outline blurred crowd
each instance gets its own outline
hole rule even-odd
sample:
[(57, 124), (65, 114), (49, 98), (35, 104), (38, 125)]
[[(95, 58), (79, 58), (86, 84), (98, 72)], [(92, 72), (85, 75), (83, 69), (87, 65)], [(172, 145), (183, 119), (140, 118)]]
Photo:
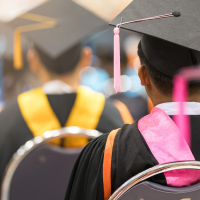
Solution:
[[(91, 47), (93, 51), (93, 56), (91, 65), (83, 69), (80, 74), (81, 78), (81, 84), (89, 87), (96, 91), (104, 94), (106, 98), (113, 98), (119, 99), (127, 105), (134, 119), (138, 119), (147, 114), (147, 97), (144, 88), (140, 85), (140, 81), (137, 72), (138, 67), (140, 64), (137, 54), (137, 46), (141, 36), (136, 33), (132, 33), (122, 30), (121, 33), (121, 70), (122, 94), (114, 94), (116, 93), (113, 87), (113, 28), (105, 26), (91, 34), (82, 41), (82, 45)], [(1, 70), (1, 104), (4, 105), (16, 98), (21, 92), (24, 92), (36, 87), (41, 86), (39, 79), (34, 74), (30, 72), (26, 58), (26, 53), (30, 41), (23, 37), (22, 40), (23, 45), (24, 65), (21, 70), (15, 70), (13, 66), (13, 32), (12, 27), (9, 27), (5, 22), (1, 22), (0, 25)], [(100, 7), (104, 6), (110, 11), (111, 16), (107, 14), (104, 14), (110, 18), (115, 15), (127, 5), (130, 1), (118, 3), (106, 1), (101, 3)], [(13, 18), (10, 13), (4, 14), (3, 20), (5, 21)], [(98, 1), (92, 4), (82, 1), (78, 1), (78, 3), (86, 5), (93, 5), (96, 9), (95, 5)], [(16, 12), (20, 12), (19, 8), (23, 1), (18, 3), (15, 7)], [(36, 3), (31, 2), (29, 6), (25, 7), (34, 7)], [(6, 3), (2, 3), (6, 9)], [(91, 8), (89, 7), (93, 12), (97, 11)], [(111, 9), (112, 6), (115, 8), (117, 9)], [(22, 10), (28, 8), (21, 8)], [(106, 7), (108, 3), (109, 7)]]

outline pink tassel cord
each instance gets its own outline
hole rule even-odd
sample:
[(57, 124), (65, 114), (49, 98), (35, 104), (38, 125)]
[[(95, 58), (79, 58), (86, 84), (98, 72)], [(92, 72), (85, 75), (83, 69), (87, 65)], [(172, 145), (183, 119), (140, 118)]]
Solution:
[(117, 26), (114, 30), (114, 35), (115, 33), (114, 38), (114, 87), (116, 91), (117, 92), (121, 92), (121, 80), (120, 63), (120, 40), (119, 33), (120, 31), (118, 27)]
[[(185, 140), (189, 146), (189, 147), (191, 146), (190, 135), (190, 123), (189, 116), (184, 113), (184, 112), (186, 109), (184, 103), (187, 102), (187, 91), (188, 87), (187, 86), (187, 80), (185, 80), (185, 78), (179, 75), (178, 75), (174, 78), (174, 82), (173, 101), (175, 102), (179, 102), (178, 106), (179, 114), (174, 116), (174, 120), (179, 129), (181, 134), (180, 137), (185, 137), (184, 138)], [(183, 140), (180, 138), (180, 142), (181, 141)]]

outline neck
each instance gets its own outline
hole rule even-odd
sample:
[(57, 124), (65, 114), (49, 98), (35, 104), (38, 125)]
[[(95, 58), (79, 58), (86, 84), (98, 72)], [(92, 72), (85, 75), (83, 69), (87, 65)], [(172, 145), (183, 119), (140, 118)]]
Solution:
[(161, 96), (157, 95), (155, 96), (153, 95), (149, 95), (149, 96), (151, 99), (154, 106), (155, 106), (159, 104), (168, 102), (172, 102), (172, 96), (168, 96), (160, 95)]
[(42, 78), (40, 77), (42, 81), (43, 85), (44, 84), (50, 81), (57, 80), (58, 80), (62, 81), (72, 87), (74, 91), (77, 91), (78, 87), (79, 87), (80, 81), (79, 71), (76, 71), (76, 70), (72, 72), (67, 74), (61, 75), (49, 74), (49, 73), (42, 77)]
[(76, 76), (65, 75), (61, 76), (54, 77), (50, 80), (58, 80), (62, 81), (73, 88), (74, 91), (77, 91), (78, 88), (80, 83), (79, 77)]
[[(155, 96), (154, 95), (150, 95), (150, 97), (154, 106), (155, 106), (162, 103), (170, 102), (174, 101), (172, 100), (172, 96), (171, 94), (167, 95), (164, 95), (160, 94)], [(187, 101), (190, 102), (200, 102), (200, 94), (194, 94), (189, 96)]]

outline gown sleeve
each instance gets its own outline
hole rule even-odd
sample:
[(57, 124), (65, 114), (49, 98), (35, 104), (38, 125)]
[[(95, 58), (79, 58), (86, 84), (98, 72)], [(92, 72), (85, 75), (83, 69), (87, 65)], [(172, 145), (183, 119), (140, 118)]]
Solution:
[(103, 200), (104, 198), (103, 187), (103, 159), (105, 146), (108, 135), (109, 134), (103, 134), (103, 135), (89, 142), (80, 155), (76, 162), (73, 170), (71, 176), (67, 190), (65, 198), (65, 200), (99, 200)]
[(24, 145), (27, 141), (33, 138), (33, 136), (25, 122), (21, 114), (17, 101), (14, 101), (8, 105), (0, 114), (0, 181), (2, 181), (2, 179), (5, 169), (13, 155), (16, 152), (20, 146)]

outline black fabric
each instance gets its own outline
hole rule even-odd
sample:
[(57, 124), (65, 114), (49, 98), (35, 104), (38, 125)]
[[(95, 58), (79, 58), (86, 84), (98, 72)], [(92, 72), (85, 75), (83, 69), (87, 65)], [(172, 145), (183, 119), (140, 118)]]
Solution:
[(25, 142), (33, 138), (33, 136), (25, 122), (21, 114), (17, 101), (14, 101), (6, 108), (0, 113), (0, 180), (1, 182), (2, 176), (6, 166), (14, 153), (17, 151), (20, 146), (25, 144)]
[[(112, 176), (112, 186), (111, 184), (112, 189), (112, 193), (119, 187), (129, 179), (135, 175), (147, 169), (159, 164), (151, 152), (143, 137), (138, 129), (137, 125), (137, 121), (131, 125), (124, 125), (122, 129), (118, 131), (117, 135), (116, 136), (113, 148), (111, 178)], [(150, 180), (156, 183), (162, 184), (163, 185), (167, 185), (166, 180), (164, 174), (160, 174), (151, 178)]]
[(113, 130), (114, 129), (120, 128), (122, 127), (124, 123), (123, 124), (122, 118), (118, 110), (113, 104), (112, 100), (108, 99), (105, 102), (104, 108), (98, 124), (96, 129), (103, 133), (107, 133)]
[(116, 99), (122, 102), (126, 105), (130, 112), (134, 120), (138, 120), (142, 118), (143, 117), (148, 114), (148, 109), (147, 98), (142, 96), (139, 96), (131, 98), (126, 96), (122, 93), (118, 93), (116, 94), (111, 96), (110, 99), (114, 100)]
[[(131, 125), (124, 125), (121, 130), (117, 134), (114, 143), (112, 156), (111, 173), (111, 182), (112, 192), (113, 192), (126, 181), (133, 176), (142, 171), (158, 164), (158, 163), (150, 151), (148, 146), (142, 136), (137, 127), (137, 121)], [(105, 146), (107, 139), (108, 134), (104, 134), (104, 135), (92, 141), (86, 146), (76, 162), (73, 172), (71, 176), (66, 195), (65, 200), (94, 200), (103, 200), (103, 159)], [(166, 180), (163, 173), (160, 175), (156, 176), (150, 180), (154, 182), (166, 185)]]
[(168, 14), (178, 10), (181, 14), (180, 17), (172, 17), (150, 20), (140, 22), (136, 23), (132, 23), (121, 26), (121, 29), (125, 29), (156, 37), (191, 49), (195, 50), (200, 51), (200, 34), (199, 30), (200, 18), (200, 1), (198, 0), (163, 0), (134, 0), (110, 23), (115, 26), (120, 23), (122, 17), (123, 18), (123, 22), (127, 22), (156, 16)]
[(151, 65), (164, 74), (169, 76), (172, 77), (178, 72), (180, 68), (188, 66), (194, 66), (200, 64), (200, 52), (183, 47), (182, 46), (171, 43), (158, 38), (146, 35), (143, 35), (141, 42), (142, 51), (143, 51), (145, 56)]
[[(0, 180), (5, 169), (7, 165), (13, 154), (17, 151), (20, 146), (26, 144), (24, 143), (33, 138), (33, 135), (28, 127), (25, 122), (21, 114), (17, 101), (15, 101), (6, 107), (0, 114)], [(76, 93), (72, 94), (52, 95), (46, 95), (52, 108), (60, 122), (63, 128), (64, 124), (65, 125), (76, 98)], [(119, 128), (123, 126), (123, 122), (118, 110), (112, 105), (112, 101), (106, 100), (104, 108), (97, 127), (97, 130), (104, 133), (112, 131), (114, 129)]]
[[(191, 131), (191, 149), (194, 156), (197, 161), (200, 161), (200, 131), (199, 133), (200, 127), (200, 115), (192, 115), (191, 117), (190, 115)], [(170, 117), (173, 119), (173, 118), (171, 115)]]
[(64, 127), (71, 111), (75, 101), (77, 94), (75, 93), (71, 93), (71, 94), (53, 95), (47, 95), (48, 100), (51, 106), (51, 107), (56, 115), (62, 127)]

